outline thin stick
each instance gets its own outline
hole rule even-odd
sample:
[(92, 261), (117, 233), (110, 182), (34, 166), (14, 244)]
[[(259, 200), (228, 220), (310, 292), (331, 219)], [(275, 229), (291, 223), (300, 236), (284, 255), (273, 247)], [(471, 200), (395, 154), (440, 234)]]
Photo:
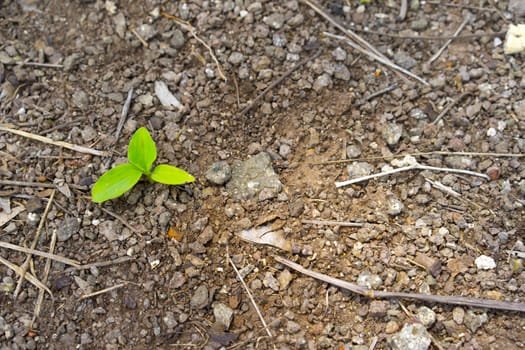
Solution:
[(433, 4), (433, 5), (450, 7), (463, 8), (474, 10), (490, 12), (497, 12), (497, 10), (493, 8), (474, 6), (466, 5), (450, 3), (450, 2), (430, 1), (425, 1), (429, 4)]
[(350, 46), (356, 50), (366, 55), (370, 58), (379, 62), (397, 71), (409, 76), (427, 86), (431, 85), (427, 81), (423, 79), (411, 72), (393, 63), (388, 59), (371, 52), (365, 50), (354, 43), (347, 38), (342, 36), (337, 35), (327, 32), (323, 32), (324, 35), (335, 39), (343, 41)]
[(128, 228), (133, 232), (137, 234), (140, 234), (140, 232), (135, 228), (128, 224), (126, 220), (120, 216), (102, 207), (100, 207), (100, 209), (108, 214), (113, 217), (120, 221), (122, 224)]
[(427, 152), (405, 153), (396, 155), (380, 156), (364, 157), (347, 159), (343, 160), (336, 160), (321, 162), (314, 162), (308, 164), (315, 165), (320, 165), (337, 164), (353, 162), (358, 161), (367, 161), (374, 160), (398, 158), (402, 158), (408, 156), (418, 157), (421, 156), (442, 155), (459, 156), (468, 156), (491, 157), (513, 157), (520, 158), (525, 157), (525, 154), (521, 153), (494, 153), (472, 152), (460, 152), (438, 151), (430, 151), (432, 152)]
[(113, 290), (118, 289), (128, 284), (126, 281), (125, 283), (121, 283), (104, 289), (87, 294), (82, 295), (79, 299), (80, 300), (86, 299), (95, 296), (102, 294), (107, 293)]
[(127, 116), (130, 106), (133, 94), (133, 88), (132, 86), (128, 92), (127, 98), (123, 106), (122, 112), (121, 113), (121, 117), (117, 126), (116, 132), (115, 135), (115, 142), (118, 140), (122, 129), (127, 117)]
[(363, 227), (367, 225), (367, 223), (363, 223), (347, 222), (341, 221), (321, 220), (307, 220), (305, 219), (300, 221), (305, 224), (327, 225), (333, 226), (352, 227)]
[(137, 38), (142, 44), (145, 48), (149, 48), (149, 46), (148, 44), (141, 36), (136, 30), (135, 28), (130, 28), (130, 30)]
[(72, 266), (78, 269), (82, 269), (82, 265), (77, 261), (60, 256), (37, 250), (23, 247), (9, 243), (0, 241), (0, 248), (4, 248), (13, 250), (46, 258), (56, 261), (60, 262), (66, 265)]
[(47, 68), (58, 68), (60, 69), (64, 67), (63, 65), (59, 64), (42, 63), (34, 62), (18, 62), (15, 64), (22, 66), (33, 66)]
[[(56, 190), (52, 190), (51, 194), (43, 214), (41, 218), (31, 245), (31, 249), (35, 249), (38, 243), (42, 229), (47, 218), (47, 215), (52, 205)], [(15, 300), (17, 298), (22, 286), (23, 281), (31, 260), (32, 260), (32, 254), (28, 253), (25, 262), (21, 265), (22, 273), (18, 281), (18, 283), (13, 295)]]
[(102, 151), (97, 150), (86, 147), (80, 146), (65, 142), (61, 141), (55, 141), (49, 138), (43, 136), (37, 135), (23, 131), (7, 127), (7, 126), (0, 125), (0, 131), (5, 131), (10, 132), (14, 134), (35, 140), (45, 143), (54, 145), (60, 147), (66, 148), (77, 152), (89, 154), (97, 156), (102, 156), (104, 157), (109, 155), (108, 152)]
[(266, 323), (253, 297), (248, 287), (243, 278), (240, 274), (237, 268), (234, 263), (231, 259), (229, 255), (229, 249), (227, 245), (226, 249), (226, 253), (227, 259), (235, 271), (239, 280), (240, 280), (249, 297), (249, 298), (257, 313), (268, 335), (268, 336), (272, 338), (273, 336)]
[[(35, 276), (28, 272), (26, 272), (25, 275), (25, 279), (36, 287), (45, 290), (50, 295), (53, 300), (55, 298), (54, 297), (51, 291), (35, 277)], [(14, 271), (20, 276), (22, 275), (22, 271), (20, 267), (14, 264), (0, 256), (0, 263), (2, 263), (6, 266)]]
[(405, 171), (416, 170), (429, 170), (445, 172), (457, 173), (481, 177), (490, 180), (488, 175), (461, 169), (445, 168), (436, 167), (424, 165), (417, 163), (411, 165), (383, 172), (365, 176), (346, 181), (340, 182), (335, 182), (336, 188), (337, 188), (360, 182), (401, 172)]
[[(452, 39), (449, 39), (432, 57), (428, 60), (427, 64), (432, 64), (442, 53), (448, 46), (452, 41)], [(467, 23), (471, 20), (471, 16), (467, 15), (464, 20), (460, 25), (453, 35), (453, 36), (457, 36), (463, 29)]]
[(401, 22), (402, 21), (406, 18), (408, 7), (408, 1), (406, 0), (401, 0), (401, 4), (400, 11), (398, 18)]
[[(51, 188), (56, 189), (57, 189), (57, 185), (51, 183), (29, 182), (22, 181), (6, 180), (0, 180), (0, 185), (9, 186), (31, 187)], [(74, 184), (71, 184), (67, 183), (67, 186), (77, 189), (82, 190), (87, 190), (88, 188), (87, 186), (83, 186)]]
[(261, 99), (271, 90), (274, 88), (297, 69), (320, 55), (322, 51), (320, 49), (310, 56), (305, 58), (296, 64), (277, 79), (274, 81), (263, 91), (246, 107), (238, 115), (243, 115), (249, 111), (258, 104)]
[(365, 100), (368, 101), (374, 98), (389, 92), (396, 89), (398, 87), (397, 84), (393, 84), (368, 96)]
[(93, 267), (104, 267), (122, 263), (133, 260), (135, 259), (129, 256), (124, 256), (114, 259), (115, 260), (97, 262), (80, 265), (78, 268), (84, 270), (89, 269)]
[[(44, 291), (40, 288), (34, 311), (33, 320), (32, 318), (31, 324), (29, 328), (32, 329), (35, 322), (38, 317), (39, 317), (44, 297)], [(51, 259), (47, 259), (44, 270), (44, 276), (41, 283), (46, 284), (47, 282), (51, 266)], [(57, 231), (55, 228), (52, 235), (49, 250), (49, 254), (53, 254), (55, 247), (57, 239)]]
[(444, 110), (436, 117), (434, 121), (431, 122), (432, 125), (434, 125), (438, 123), (448, 112), (454, 106), (465, 97), (473, 93), (472, 91), (466, 91), (463, 93), (457, 98), (446, 106)]
[(175, 16), (169, 14), (165, 12), (162, 12), (161, 15), (169, 19), (173, 20), (177, 23), (183, 28), (185, 29), (199, 42), (208, 50), (210, 55), (215, 63), (219, 74), (222, 79), (226, 82), (228, 80), (223, 72), (222, 68), (211, 47), (195, 33), (195, 29), (190, 23), (179, 18)]
[(373, 299), (392, 298), (413, 299), (427, 302), (467, 306), (512, 311), (525, 312), (525, 303), (517, 303), (491, 300), (474, 298), (451, 296), (444, 296), (427, 294), (396, 292), (388, 292), (376, 291), (348, 282), (328, 276), (324, 274), (307, 269), (298, 264), (279, 256), (273, 256), (276, 261), (293, 269), (301, 273), (319, 280), (350, 291), (357, 294)]
[(484, 37), (489, 36), (489, 37), (505, 35), (506, 31), (494, 32), (489, 32), (469, 34), (457, 35), (458, 36), (450, 35), (429, 36), (419, 35), (404, 35), (388, 33), (370, 30), (359, 30), (353, 29), (362, 33), (366, 33), (381, 36), (392, 38), (404, 39), (419, 40), (436, 40), (440, 41), (449, 39), (454, 40), (468, 39)]
[[(428, 82), (411, 73), (399, 66), (395, 64), (373, 46), (361, 37), (349, 29), (346, 28), (341, 25), (316, 3), (310, 0), (302, 0), (302, 2), (309, 6), (316, 12), (348, 36), (351, 40), (344, 38), (345, 42), (353, 48), (362, 53), (382, 63), (399, 72), (401, 72), (415, 79), (428, 86)], [(328, 36), (325, 32), (324, 34)]]

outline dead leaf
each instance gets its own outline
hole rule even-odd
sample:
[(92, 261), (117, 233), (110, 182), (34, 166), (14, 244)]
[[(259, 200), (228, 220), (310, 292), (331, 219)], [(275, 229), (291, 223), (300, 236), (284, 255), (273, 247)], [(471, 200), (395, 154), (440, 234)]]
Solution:
[(254, 243), (270, 245), (287, 251), (291, 251), (292, 243), (284, 237), (282, 230), (272, 231), (270, 226), (266, 225), (241, 231), (236, 235), (244, 240)]
[(466, 272), (473, 263), (473, 258), (469, 256), (465, 255), (461, 257), (457, 258), (449, 259), (447, 263), (447, 268), (453, 277), (460, 273), (462, 273)]

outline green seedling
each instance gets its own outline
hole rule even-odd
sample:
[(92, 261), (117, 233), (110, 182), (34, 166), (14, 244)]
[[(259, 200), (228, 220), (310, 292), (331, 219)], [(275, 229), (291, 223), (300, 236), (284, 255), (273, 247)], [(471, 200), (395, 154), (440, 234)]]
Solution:
[(109, 170), (99, 178), (92, 189), (92, 201), (96, 203), (100, 203), (120, 196), (131, 189), (140, 180), (142, 176), (145, 176), (151, 181), (169, 185), (180, 185), (195, 181), (194, 177), (185, 171), (174, 166), (163, 164), (158, 165), (152, 170), (152, 166), (157, 157), (157, 152), (155, 143), (146, 128), (142, 127), (135, 132), (130, 141), (127, 154), (129, 163), (119, 165)]

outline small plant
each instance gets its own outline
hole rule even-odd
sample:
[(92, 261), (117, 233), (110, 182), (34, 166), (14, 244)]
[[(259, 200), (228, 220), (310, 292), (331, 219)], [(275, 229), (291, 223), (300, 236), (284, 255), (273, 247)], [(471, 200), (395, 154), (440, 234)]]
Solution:
[(92, 189), (92, 201), (96, 203), (100, 203), (120, 196), (132, 188), (141, 178), (144, 174), (151, 181), (157, 182), (170, 185), (179, 185), (195, 181), (194, 177), (185, 171), (174, 166), (163, 164), (158, 165), (152, 170), (152, 166), (157, 157), (157, 152), (155, 143), (146, 128), (142, 127), (135, 132), (130, 141), (127, 155), (129, 163), (119, 165), (109, 170), (99, 178)]

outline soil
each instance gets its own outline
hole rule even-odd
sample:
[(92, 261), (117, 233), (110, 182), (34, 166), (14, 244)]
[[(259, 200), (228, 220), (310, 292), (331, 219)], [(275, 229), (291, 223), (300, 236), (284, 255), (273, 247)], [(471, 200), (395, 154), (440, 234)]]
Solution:
[[(59, 236), (53, 253), (82, 263), (111, 262), (79, 269), (54, 261), (45, 279), (46, 258), (35, 258), (30, 270), (51, 289), (53, 299), (45, 292), (39, 315), (34, 317), (40, 290), (26, 281), (14, 300), (18, 275), (4, 264), (0, 265), (0, 349), (221, 349), (369, 349), (403, 348), (394, 339), (409, 341), (401, 328), (418, 322), (425, 325), (418, 349), (439, 349), (515, 349), (525, 347), (525, 314), (397, 299), (373, 300), (307, 277), (274, 261), (275, 254), (289, 258), (307, 268), (351, 282), (367, 283), (378, 290), (430, 293), (525, 303), (524, 241), (525, 167), (525, 108), (523, 54), (504, 55), (502, 41), (508, 24), (523, 21), (520, 1), (454, 1), (442, 6), (433, 1), (413, 2), (404, 20), (399, 20), (399, 2), (322, 1), (328, 14), (361, 36), (390, 59), (429, 82), (429, 86), (391, 70), (322, 32), (341, 33), (302, 1), (107, 1), (5, 0), (0, 2), (0, 42), (1, 122), (14, 129), (111, 153), (111, 157), (85, 154), (5, 131), (0, 132), (2, 216), (19, 207), (25, 210), (3, 224), (0, 241), (30, 248), (40, 223), (42, 232), (35, 249), (48, 252), (54, 232)], [(142, 182), (122, 197), (100, 204), (91, 203), (89, 188), (109, 168), (125, 161), (128, 141), (138, 127), (147, 127), (158, 146), (158, 163), (174, 164), (197, 177), (195, 182), (180, 187)], [(205, 174), (217, 161), (244, 161), (262, 151), (270, 155), (273, 169), (283, 186), (279, 194), (237, 200), (225, 186), (211, 183)], [(334, 182), (381, 171), (398, 155), (413, 154), (421, 164), (489, 173), (490, 178), (430, 170), (401, 172), (336, 189)], [(299, 248), (288, 251), (239, 239), (237, 233), (269, 223)], [(433, 63), (428, 61), (446, 42), (415, 37), (450, 35), (472, 14), (460, 34), (479, 34), (452, 41)], [(163, 107), (155, 95), (155, 81), (164, 81), (184, 107)], [(243, 114), (260, 93), (299, 62), (315, 54)], [(191, 23), (197, 36), (210, 46), (227, 80), (223, 80), (208, 49), (182, 25), (165, 13)], [(227, 256), (242, 273), (272, 336), (266, 330)], [(0, 256), (12, 264), (23, 265), (26, 254), (0, 247)], [(330, 220), (367, 223), (362, 228), (306, 223), (302, 220)], [(120, 137), (115, 137), (127, 93), (133, 88), (131, 104)], [(460, 196), (432, 185), (428, 180), (445, 185)], [(486, 265), (480, 264), (479, 256), (489, 257)], [(371, 95), (395, 84), (389, 92)]]

